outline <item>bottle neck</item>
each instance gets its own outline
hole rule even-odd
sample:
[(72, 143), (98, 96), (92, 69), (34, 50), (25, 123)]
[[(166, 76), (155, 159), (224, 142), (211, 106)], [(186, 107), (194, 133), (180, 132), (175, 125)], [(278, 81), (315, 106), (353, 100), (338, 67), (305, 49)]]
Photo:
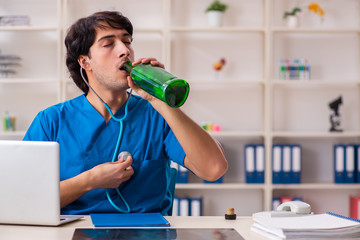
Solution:
[(133, 67), (131, 62), (130, 61), (126, 61), (128, 62), (125, 62), (121, 69), (126, 71), (130, 73), (132, 71)]

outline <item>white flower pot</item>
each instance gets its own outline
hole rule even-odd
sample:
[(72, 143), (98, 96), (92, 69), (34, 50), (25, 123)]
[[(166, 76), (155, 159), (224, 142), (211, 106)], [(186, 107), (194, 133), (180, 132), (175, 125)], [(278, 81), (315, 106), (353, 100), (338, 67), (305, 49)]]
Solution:
[(208, 22), (210, 27), (218, 27), (222, 26), (223, 15), (224, 13), (220, 11), (209, 11), (207, 12)]
[(299, 25), (299, 20), (298, 16), (287, 16), (286, 21), (286, 26), (290, 28), (295, 28), (299, 27), (300, 23)]

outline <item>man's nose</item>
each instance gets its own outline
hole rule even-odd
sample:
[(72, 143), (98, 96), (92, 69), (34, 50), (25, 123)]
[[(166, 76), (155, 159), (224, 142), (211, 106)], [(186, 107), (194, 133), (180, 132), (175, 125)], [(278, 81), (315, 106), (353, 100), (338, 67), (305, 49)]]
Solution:
[(117, 49), (118, 53), (117, 54), (119, 58), (121, 58), (129, 56), (130, 51), (129, 50), (126, 45), (122, 42), (120, 41), (118, 44)]

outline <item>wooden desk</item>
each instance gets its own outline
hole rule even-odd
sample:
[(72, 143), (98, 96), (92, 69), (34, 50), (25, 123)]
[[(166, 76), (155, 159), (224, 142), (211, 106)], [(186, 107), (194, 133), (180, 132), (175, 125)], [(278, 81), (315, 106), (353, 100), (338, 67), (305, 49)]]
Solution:
[[(85, 216), (83, 219), (57, 227), (31, 226), (1, 225), (0, 226), (0, 240), (20, 240), (24, 239), (31, 240), (71, 240), (74, 232), (75, 228), (94, 228), (90, 216)], [(251, 217), (237, 217), (237, 220), (225, 220), (224, 217), (202, 216), (204, 217), (164, 217), (170, 222), (171, 228), (234, 228), (241, 234), (244, 239), (249, 240), (259, 240), (266, 239), (255, 233), (250, 231), (250, 228), (253, 222)]]

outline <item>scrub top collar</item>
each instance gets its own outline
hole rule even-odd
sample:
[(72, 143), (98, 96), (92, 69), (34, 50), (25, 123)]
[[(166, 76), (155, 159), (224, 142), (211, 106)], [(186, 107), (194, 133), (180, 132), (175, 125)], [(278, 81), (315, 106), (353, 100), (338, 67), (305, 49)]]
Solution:
[[(105, 120), (102, 115), (98, 112), (88, 100), (85, 94), (82, 94), (81, 97), (81, 110), (86, 116), (86, 117), (96, 118), (96, 120), (101, 122), (101, 123), (105, 122)], [(133, 109), (136, 104), (137, 100), (136, 102), (134, 95), (132, 95), (126, 100), (130, 102), (127, 103), (126, 101), (123, 105), (114, 115), (116, 118), (120, 118), (124, 117), (126, 104), (128, 104), (128, 113)], [(109, 121), (113, 121), (112, 117)]]

